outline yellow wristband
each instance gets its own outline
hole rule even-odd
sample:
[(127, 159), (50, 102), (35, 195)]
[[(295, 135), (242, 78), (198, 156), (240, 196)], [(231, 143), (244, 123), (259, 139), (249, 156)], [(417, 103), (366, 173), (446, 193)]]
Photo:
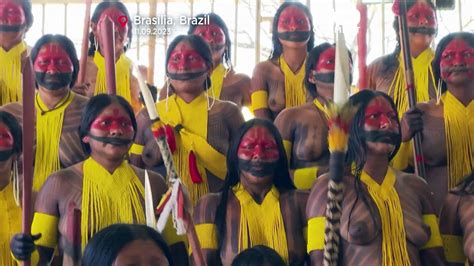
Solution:
[(252, 110), (255, 111), (259, 109), (268, 108), (268, 95), (267, 91), (263, 90), (257, 90), (251, 94), (251, 100)]
[(429, 226), (430, 228), (431, 233), (429, 241), (420, 249), (426, 249), (438, 247), (442, 247), (443, 245), (441, 235), (439, 229), (437, 217), (433, 214), (426, 214), (428, 215), (423, 215), (423, 222)]
[(217, 228), (215, 224), (207, 223), (203, 223), (205, 224), (199, 224), (195, 225), (196, 233), (200, 243), (202, 249), (216, 249), (218, 248), (217, 235)]
[(295, 185), (297, 189), (311, 189), (312, 186), (317, 177), (318, 167), (308, 167), (306, 168), (300, 168), (295, 170), (294, 173), (293, 180)]
[(143, 152), (144, 148), (144, 145), (139, 144), (135, 143), (133, 143), (130, 148), (129, 151), (130, 156), (132, 154), (141, 156)]
[(53, 249), (55, 248), (58, 242), (58, 224), (59, 218), (55, 216), (47, 214), (36, 212), (34, 216), (31, 228), (31, 235), (41, 234), (41, 237), (34, 243), (38, 246), (42, 246)]
[(444, 235), (443, 233), (442, 238), (444, 247), (444, 251), (446, 259), (448, 263), (463, 263), (466, 261), (466, 257), (463, 251), (463, 240), (462, 236), (452, 235)]
[(307, 251), (308, 255), (311, 251), (319, 250), (323, 250), (324, 248), (325, 229), (326, 217), (322, 216), (318, 216), (320, 217), (314, 217), (308, 220), (308, 232)]

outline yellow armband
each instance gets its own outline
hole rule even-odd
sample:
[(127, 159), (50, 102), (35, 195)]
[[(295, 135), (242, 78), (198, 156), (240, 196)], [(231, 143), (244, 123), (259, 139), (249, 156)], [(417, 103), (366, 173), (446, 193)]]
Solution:
[(199, 224), (195, 225), (196, 233), (200, 243), (202, 249), (216, 249), (218, 248), (217, 233), (217, 228), (215, 224), (207, 223), (203, 223), (205, 224)]
[(38, 246), (41, 246), (53, 249), (55, 248), (58, 242), (58, 226), (59, 218), (55, 216), (43, 213), (35, 212), (33, 220), (31, 227), (31, 235), (41, 234), (41, 237), (34, 243)]
[(129, 151), (130, 156), (132, 154), (141, 156), (143, 152), (144, 148), (144, 145), (139, 144), (135, 143), (133, 143), (130, 148)]
[[(40, 260), (40, 256), (38, 251), (36, 248), (31, 255), (30, 260), (30, 265), (38, 265)], [(13, 259), (17, 264), (18, 265), (22, 265), (22, 263), (23, 261), (18, 260), (13, 254), (12, 252), (11, 255), (11, 256)]]
[(297, 189), (311, 189), (312, 186), (317, 177), (318, 167), (308, 167), (306, 168), (300, 168), (295, 170), (294, 173), (293, 180), (295, 185)]
[(307, 251), (308, 255), (311, 251), (318, 250), (323, 250), (324, 248), (325, 229), (326, 217), (321, 216), (317, 217), (314, 217), (308, 220), (308, 227), (307, 231), (308, 231)]
[(288, 140), (283, 140), (283, 143), (284, 147), (288, 162), (288, 164), (289, 166), (291, 161), (292, 147), (292, 142)]
[(268, 95), (267, 91), (263, 90), (257, 90), (251, 94), (251, 100), (252, 110), (255, 111), (259, 109), (268, 108)]
[(428, 215), (423, 215), (423, 222), (430, 227), (430, 231), (431, 233), (429, 241), (420, 249), (426, 249), (438, 247), (443, 247), (443, 245), (441, 235), (439, 229), (438, 221), (436, 215), (432, 214), (426, 214)]
[(448, 263), (463, 263), (466, 261), (466, 257), (463, 251), (463, 240), (462, 236), (454, 235), (444, 235), (443, 233), (442, 238), (444, 249), (445, 256)]

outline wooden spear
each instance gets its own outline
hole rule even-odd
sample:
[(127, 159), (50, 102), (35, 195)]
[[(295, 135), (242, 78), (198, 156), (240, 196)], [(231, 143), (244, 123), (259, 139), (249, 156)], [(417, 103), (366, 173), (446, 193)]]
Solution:
[(90, 22), (91, 4), (92, 0), (85, 0), (86, 8), (84, 20), (83, 36), (82, 40), (81, 53), (80, 64), (78, 76), (77, 80), (77, 84), (80, 85), (84, 84), (87, 62), (88, 54), (89, 34)]
[[(406, 89), (408, 96), (409, 109), (416, 106), (416, 85), (414, 81), (414, 75), (410, 49), (409, 39), (409, 35), (406, 16), (407, 11), (406, 0), (401, 0), (399, 3), (399, 12), (398, 16), (399, 28), (399, 34), (401, 49), (404, 61)], [(422, 136), (420, 131), (419, 133), (415, 134), (413, 143), (414, 147), (415, 159), (415, 171), (418, 176), (425, 178), (426, 176), (424, 164), (424, 159), (422, 149)], [(393, 4), (396, 5), (397, 1)]]
[(357, 36), (358, 52), (358, 61), (359, 77), (358, 86), (359, 90), (367, 88), (367, 68), (366, 64), (367, 46), (366, 42), (367, 28), (367, 6), (359, 0), (357, 4), (357, 8), (360, 14), (359, 28)]
[(115, 27), (114, 22), (108, 16), (99, 23), (100, 32), (101, 44), (100, 50), (104, 57), (105, 63), (106, 83), (107, 89), (107, 93), (111, 95), (116, 95), (116, 82), (115, 59), (115, 51), (114, 47), (115, 41)]
[[(22, 141), (23, 159), (23, 164), (22, 169), (23, 169), (22, 202), (22, 233), (30, 235), (31, 233), (32, 209), (31, 203), (32, 193), (33, 165), (34, 153), (33, 149), (34, 143), (35, 121), (35, 109), (34, 105), (35, 91), (35, 81), (33, 67), (30, 58), (26, 58), (22, 78), (23, 86), (22, 98), (23, 118), (23, 137)], [(22, 262), (23, 266), (30, 266), (30, 260)]]

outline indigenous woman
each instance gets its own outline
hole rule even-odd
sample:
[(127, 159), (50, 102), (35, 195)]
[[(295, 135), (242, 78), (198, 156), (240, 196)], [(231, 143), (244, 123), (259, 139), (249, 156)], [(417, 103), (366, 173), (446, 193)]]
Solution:
[(435, 77), (441, 80), (440, 87), (442, 94), (440, 101), (432, 100), (427, 103), (421, 103), (415, 108), (407, 112), (405, 118), (406, 123), (402, 123), (403, 135), (404, 140), (409, 140), (414, 133), (422, 130), (423, 134), (422, 140), (423, 154), (426, 170), (426, 179), (434, 195), (435, 209), (439, 211), (447, 192), (452, 189), (461, 181), (463, 177), (468, 175), (474, 170), (474, 102), (474, 34), (465, 32), (450, 33), (439, 42), (433, 62), (433, 66)]
[(310, 189), (316, 177), (326, 172), (329, 160), (329, 153), (327, 141), (327, 135), (328, 131), (324, 106), (333, 97), (335, 58), (335, 46), (328, 43), (324, 43), (311, 50), (306, 61), (305, 72), (305, 87), (314, 100), (299, 107), (289, 108), (282, 111), (276, 118), (275, 123), (282, 136), (289, 164), (290, 172), (293, 178), (293, 182), (298, 189)]
[[(40, 38), (32, 49), (31, 54), (38, 89), (35, 98), (36, 126), (35, 166), (34, 170), (33, 191), (39, 191), (49, 175), (58, 170), (75, 164), (85, 159), (86, 155), (81, 147), (79, 133), (77, 129), (88, 99), (73, 92), (71, 88), (76, 81), (79, 65), (74, 45), (70, 39), (62, 35), (52, 35), (48, 34)], [(23, 108), (21, 103), (12, 103), (1, 108), (11, 113), (22, 123)]]
[[(238, 107), (233, 103), (214, 99), (209, 96), (208, 89), (211, 83), (210, 78), (210, 72), (213, 66), (212, 55), (208, 45), (201, 37), (193, 35), (182, 35), (175, 38), (171, 43), (167, 51), (166, 62), (167, 75), (169, 79), (170, 87), (176, 93), (157, 103), (158, 116), (167, 125), (168, 142), (173, 153), (173, 158), (179, 175), (190, 192), (191, 199), (194, 203), (201, 197), (209, 192), (216, 192), (223, 182), (226, 172), (225, 156), (230, 141), (235, 135), (239, 126), (243, 123), (243, 117)], [(138, 115), (139, 127), (136, 144), (132, 149), (132, 153), (141, 154), (141, 161), (139, 156), (133, 156), (134, 161), (138, 163), (144, 162), (147, 168), (162, 164), (161, 154), (149, 128), (150, 122), (145, 110)], [(138, 145), (145, 145), (144, 149), (140, 150)]]
[(27, 0), (2, 0), (0, 3), (0, 62), (2, 66), (0, 70), (0, 106), (12, 102), (21, 101), (22, 75), (21, 75), (23, 63), (27, 58), (27, 46), (24, 40), (25, 34), (31, 26), (33, 22), (33, 17), (31, 9), (31, 1)]
[[(196, 18), (209, 18), (210, 23), (205, 25), (200, 25), (190, 24), (188, 34), (193, 34), (201, 36), (210, 46), (212, 54), (213, 66), (211, 77), (211, 86), (209, 90), (209, 95), (216, 99), (232, 101), (241, 107), (250, 105), (250, 97), (249, 93), (250, 85), (250, 78), (244, 74), (236, 73), (232, 66), (231, 55), (231, 42), (228, 28), (220, 16), (214, 13), (196, 15)], [(161, 99), (165, 98), (166, 90), (161, 90)]]
[[(407, 0), (407, 23), (409, 34), (410, 54), (411, 54), (416, 87), (416, 102), (424, 102), (436, 97), (436, 82), (431, 64), (434, 56), (434, 53), (430, 46), (434, 39), (437, 32), (437, 25), (436, 10), (434, 5), (431, 0)], [(406, 91), (405, 78), (405, 72), (403, 64), (403, 57), (399, 40), (399, 30), (398, 17), (395, 17), (393, 25), (397, 35), (398, 44), (393, 53), (380, 57), (368, 66), (368, 88), (373, 89), (387, 93), (394, 100), (400, 118), (408, 108), (408, 96)], [(410, 142), (402, 143), (397, 156), (392, 160), (392, 164), (396, 169), (405, 170), (413, 157)], [(400, 1), (395, 1), (394, 8), (395, 13), (398, 14), (398, 5)]]
[[(396, 107), (390, 97), (384, 93), (365, 90), (353, 95), (350, 99), (351, 105), (359, 107), (349, 132), (348, 160), (353, 166), (353, 174), (346, 173), (342, 181), (344, 186), (340, 225), (339, 265), (443, 265), (442, 246), (436, 215), (431, 204), (431, 195), (427, 185), (420, 177), (399, 171), (389, 166), (389, 160), (394, 156), (400, 144), (400, 127)], [(326, 218), (326, 209), (329, 176), (323, 174), (315, 183), (310, 194), (306, 211), (308, 218), (308, 252), (311, 257), (311, 265), (323, 265), (323, 254)]]
[(22, 211), (20, 206), (19, 197), (19, 187), (18, 166), (17, 162), (21, 152), (22, 142), (22, 131), (20, 126), (14, 117), (10, 114), (0, 110), (0, 214), (0, 265), (5, 266), (14, 266), (16, 264), (10, 255), (9, 246), (10, 239), (15, 234), (21, 232)]
[[(50, 261), (55, 247), (59, 244), (59, 253), (65, 258), (63, 263), (80, 262), (80, 254), (90, 238), (101, 229), (116, 223), (145, 223), (144, 198), (144, 170), (129, 165), (126, 156), (135, 135), (137, 125), (131, 106), (122, 97), (102, 94), (90, 99), (83, 116), (79, 128), (82, 144), (90, 157), (83, 161), (52, 174), (38, 194), (32, 226), (32, 236), (21, 234), (15, 235), (11, 242), (11, 250), (16, 259), (23, 260), (31, 256), (33, 265), (46, 263)], [(162, 177), (149, 171), (150, 182), (153, 193), (153, 203), (155, 207), (160, 197), (167, 189)], [(81, 210), (80, 225), (71, 222), (75, 210)], [(73, 239), (80, 231), (80, 237)]]
[(241, 252), (248, 248), (259, 245), (265, 245), (275, 250), (288, 265), (303, 265), (307, 261), (305, 235), (306, 223), (305, 208), (308, 192), (297, 191), (290, 179), (286, 157), (281, 137), (273, 124), (269, 120), (255, 119), (245, 123), (232, 141), (227, 156), (228, 172), (221, 192), (207, 195), (201, 199), (195, 208), (194, 215), (194, 220), (198, 237), (206, 260), (208, 265), (230, 265), (235, 257)]
[(474, 263), (474, 179), (474, 170), (470, 175), (464, 178), (461, 183), (447, 194), (441, 212), (440, 228), (442, 236), (445, 254), (448, 265), (452, 266), (456, 265), (463, 266), (467, 260), (472, 266)]
[(307, 7), (300, 3), (296, 2), (285, 2), (278, 9), (274, 17), (272, 28), (273, 36), (272, 35), (273, 50), (269, 59), (256, 65), (253, 74), (251, 84), (251, 95), (252, 109), (257, 117), (265, 118), (273, 121), (280, 112), (285, 108), (302, 105), (311, 99), (310, 95), (307, 95), (304, 87), (305, 67), (304, 67), (307, 54), (314, 46), (314, 38), (312, 17)]
[[(91, 19), (91, 25), (90, 42), (86, 73), (86, 85), (87, 90), (80, 93), (90, 97), (102, 93), (107, 93), (106, 84), (105, 60), (102, 49), (103, 41), (100, 37), (100, 24), (108, 17), (115, 23), (115, 41), (114, 45), (115, 65), (117, 89), (116, 94), (126, 99), (132, 106), (135, 113), (139, 112), (141, 108), (141, 104), (139, 100), (139, 89), (137, 80), (132, 75), (132, 61), (124, 54), (132, 41), (132, 19), (129, 14), (127, 9), (123, 3), (116, 1), (102, 1), (96, 8)], [(124, 16), (128, 18), (127, 23), (122, 26), (119, 21)]]

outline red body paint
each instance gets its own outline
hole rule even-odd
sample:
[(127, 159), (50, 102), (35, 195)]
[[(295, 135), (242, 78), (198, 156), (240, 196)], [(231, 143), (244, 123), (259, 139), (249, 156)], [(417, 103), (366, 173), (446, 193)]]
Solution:
[(365, 130), (377, 130), (385, 128), (393, 128), (396, 132), (398, 129), (398, 118), (396, 112), (386, 100), (380, 96), (378, 96), (371, 100), (366, 108), (365, 113)]
[(13, 137), (9, 129), (4, 125), (0, 125), (0, 148), (5, 149), (12, 149), (13, 147), (14, 142)]
[(281, 13), (278, 22), (278, 32), (297, 31), (310, 31), (310, 22), (304, 11), (296, 7), (292, 6), (287, 6)]
[(451, 41), (445, 48), (442, 54), (440, 62), (441, 76), (445, 81), (449, 81), (456, 76), (462, 75), (466, 75), (470, 79), (474, 78), (474, 48), (470, 46), (463, 40), (458, 38)]
[(419, 2), (412, 6), (407, 12), (407, 23), (408, 27), (419, 27), (423, 26), (431, 28), (437, 28), (437, 23), (435, 10), (432, 9), (427, 3), (423, 3)]
[(201, 56), (196, 50), (192, 48), (190, 44), (186, 42), (182, 42), (175, 47), (171, 53), (167, 66), (168, 72), (173, 73), (180, 72), (178, 73), (195, 72), (203, 71), (207, 70), (207, 66), (204, 60)]
[(194, 31), (193, 34), (200, 36), (209, 44), (212, 45), (225, 45), (225, 36), (224, 32), (219, 26), (214, 23), (210, 23), (209, 25), (205, 25), (197, 26)]
[(107, 132), (115, 130), (121, 130), (124, 134), (133, 133), (134, 130), (131, 121), (129, 117), (118, 115), (99, 115), (93, 122), (91, 125), (91, 128), (102, 131)]
[(66, 51), (62, 48), (60, 44), (54, 42), (52, 43), (48, 43), (42, 46), (35, 60), (34, 65), (34, 72), (59, 73), (69, 73), (73, 72), (73, 65), (71, 60), (69, 56)]
[(23, 10), (22, 6), (18, 3), (14, 1), (10, 0), (4, 0), (0, 1), (0, 25), (11, 25), (9, 26), (18, 25), (22, 25), (26, 23), (26, 17)]
[(313, 69), (317, 72), (334, 72), (335, 68), (335, 46), (331, 46), (331, 47), (327, 49), (321, 53), (315, 66)]
[(128, 30), (128, 26), (126, 23), (122, 24), (123, 20), (123, 16), (127, 16), (117, 8), (115, 7), (110, 7), (105, 9), (102, 13), (99, 18), (99, 23), (108, 16), (114, 22), (115, 26), (115, 30), (121, 35), (122, 39), (127, 39)]
[(239, 158), (244, 160), (259, 159), (266, 162), (277, 161), (279, 158), (279, 152), (277, 144), (275, 138), (271, 134), (268, 129), (262, 126), (255, 126), (247, 131), (247, 132), (242, 138), (240, 142), (237, 154)]

